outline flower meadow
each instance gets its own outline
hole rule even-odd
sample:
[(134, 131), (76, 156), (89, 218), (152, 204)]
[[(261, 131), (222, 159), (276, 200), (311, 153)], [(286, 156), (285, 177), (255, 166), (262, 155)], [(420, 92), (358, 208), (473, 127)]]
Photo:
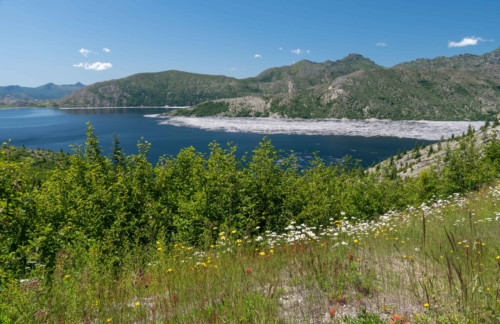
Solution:
[(43, 175), (44, 181), (35, 180), (29, 161), (9, 158), (9, 145), (3, 145), (0, 178), (0, 230), (1, 264), (0, 323), (498, 323), (500, 319), (500, 186), (497, 181), (499, 155), (496, 140), (478, 149), (464, 136), (462, 150), (447, 153), (446, 166), (428, 171), (416, 178), (394, 178), (391, 169), (368, 173), (347, 158), (342, 165), (325, 165), (318, 159), (306, 168), (297, 167), (292, 157), (284, 158), (265, 140), (250, 157), (238, 162), (232, 153), (236, 148), (224, 150), (215, 144), (208, 158), (188, 148), (175, 157), (165, 157), (156, 167), (146, 162), (147, 144), (140, 142), (138, 155), (123, 156), (117, 146), (112, 157), (101, 157), (97, 140), (89, 127), (87, 143), (52, 173)]

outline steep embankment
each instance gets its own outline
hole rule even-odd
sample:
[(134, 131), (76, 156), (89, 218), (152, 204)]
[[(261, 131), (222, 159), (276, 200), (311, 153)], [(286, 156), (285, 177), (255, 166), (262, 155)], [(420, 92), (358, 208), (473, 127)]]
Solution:
[(476, 130), (469, 126), (469, 130), (467, 133), (457, 137), (453, 137), (445, 140), (443, 139), (434, 144), (426, 146), (420, 146), (418, 144), (410, 151), (405, 151), (384, 161), (369, 169), (369, 173), (380, 169), (384, 169), (395, 176), (400, 176), (403, 178), (412, 178), (419, 177), (423, 171), (433, 168), (440, 170), (445, 166), (449, 158), (451, 152), (461, 152), (466, 154), (466, 151), (475, 148), (479, 148), (479, 154), (485, 154), (485, 147), (493, 141), (500, 139), (500, 125), (496, 122), (491, 126), (483, 126), (480, 130)]

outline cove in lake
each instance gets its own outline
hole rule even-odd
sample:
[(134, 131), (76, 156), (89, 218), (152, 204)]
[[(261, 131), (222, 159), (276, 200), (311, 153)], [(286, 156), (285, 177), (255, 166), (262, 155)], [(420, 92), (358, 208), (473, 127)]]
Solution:
[[(0, 141), (11, 139), (11, 144), (31, 148), (40, 148), (60, 151), (71, 152), (70, 144), (83, 144), (85, 140), (86, 122), (91, 122), (105, 153), (109, 155), (114, 132), (118, 135), (121, 145), (127, 154), (133, 154), (137, 152), (136, 144), (141, 137), (152, 144), (149, 154), (150, 161), (156, 163), (161, 155), (176, 155), (181, 149), (192, 146), (199, 152), (208, 153), (208, 143), (216, 141), (224, 148), (229, 141), (238, 146), (237, 155), (242, 156), (246, 151), (250, 154), (264, 136), (270, 139), (275, 147), (286, 152), (293, 150), (302, 162), (310, 160), (315, 152), (327, 162), (337, 161), (346, 155), (362, 160), (362, 164), (366, 166), (397, 153), (398, 149), (412, 149), (417, 139), (381, 136), (373, 137), (333, 135), (271, 134), (255, 132), (245, 132), (225, 131), (222, 127), (215, 130), (197, 128), (191, 125), (178, 125), (165, 123), (166, 119), (157, 117), (144, 117), (158, 114), (168, 111), (168, 108), (119, 108), (87, 109), (14, 108), (10, 109), (0, 109)], [(418, 140), (420, 144), (434, 142), (427, 140)], [(464, 131), (468, 124), (463, 123)]]

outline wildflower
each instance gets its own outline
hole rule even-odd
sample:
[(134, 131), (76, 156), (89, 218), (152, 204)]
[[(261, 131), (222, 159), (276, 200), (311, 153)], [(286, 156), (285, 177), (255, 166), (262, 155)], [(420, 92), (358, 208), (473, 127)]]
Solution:
[(402, 319), (402, 317), (398, 315), (396, 315), (396, 314), (392, 316), (393, 320), (396, 321), (401, 321)]
[(406, 259), (407, 257), (407, 255), (403, 255), (403, 259)]
[(247, 268), (245, 272), (247, 273), (245, 274), (249, 274), (247, 275), (251, 274), (252, 271), (251, 268)]
[(500, 256), (498, 256), (497, 255), (496, 260), (500, 260)]
[(214, 268), (217, 269), (217, 265), (213, 265)]
[(426, 308), (428, 308), (430, 306), (429, 303), (424, 303), (423, 307), (424, 306)]
[(167, 271), (167, 272), (171, 272), (174, 270), (172, 268), (168, 268)]
[(349, 260), (352, 261), (354, 257), (354, 254), (352, 253), (351, 252), (348, 256)]
[(64, 279), (68, 279), (70, 276), (69, 275), (65, 275), (64, 278)]
[(106, 321), (108, 323), (110, 323), (112, 320), (112, 318), (107, 318)]
[(136, 301), (134, 305), (137, 307), (141, 306), (140, 305), (140, 303), (138, 300), (137, 303)]
[(160, 247), (157, 248), (158, 251), (162, 251), (162, 248)]
[(234, 234), (237, 232), (236, 230), (232, 230), (231, 233)]
[(265, 256), (266, 253), (262, 251), (262, 252), (259, 253), (260, 256)]
[(213, 230), (217, 230), (219, 228), (217, 227), (213, 227)]
[(331, 309), (330, 307), (329, 313), (332, 318), (335, 314), (336, 312), (336, 310), (333, 306)]
[(156, 244), (159, 245), (160, 243), (160, 241), (157, 241)]

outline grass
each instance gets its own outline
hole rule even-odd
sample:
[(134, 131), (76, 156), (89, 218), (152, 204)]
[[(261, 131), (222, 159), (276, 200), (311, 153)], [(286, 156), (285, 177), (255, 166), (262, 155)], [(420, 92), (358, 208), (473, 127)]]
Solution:
[(167, 246), (160, 241), (152, 246), (137, 248), (131, 243), (125, 258), (102, 258), (103, 243), (85, 251), (69, 246), (58, 254), (56, 270), (49, 274), (42, 265), (33, 264), (29, 279), (12, 281), (4, 288), (0, 297), (0, 323), (306, 323), (405, 323), (498, 323), (500, 319), (500, 251), (500, 184), (463, 197), (458, 195), (399, 212), (390, 212), (371, 222), (358, 222), (346, 214), (343, 221), (332, 221), (329, 227), (309, 228), (305, 225), (291, 224), (283, 234), (267, 232), (261, 237), (240, 237), (238, 233), (213, 231), (219, 236), (217, 243), (199, 251), (182, 244)]

